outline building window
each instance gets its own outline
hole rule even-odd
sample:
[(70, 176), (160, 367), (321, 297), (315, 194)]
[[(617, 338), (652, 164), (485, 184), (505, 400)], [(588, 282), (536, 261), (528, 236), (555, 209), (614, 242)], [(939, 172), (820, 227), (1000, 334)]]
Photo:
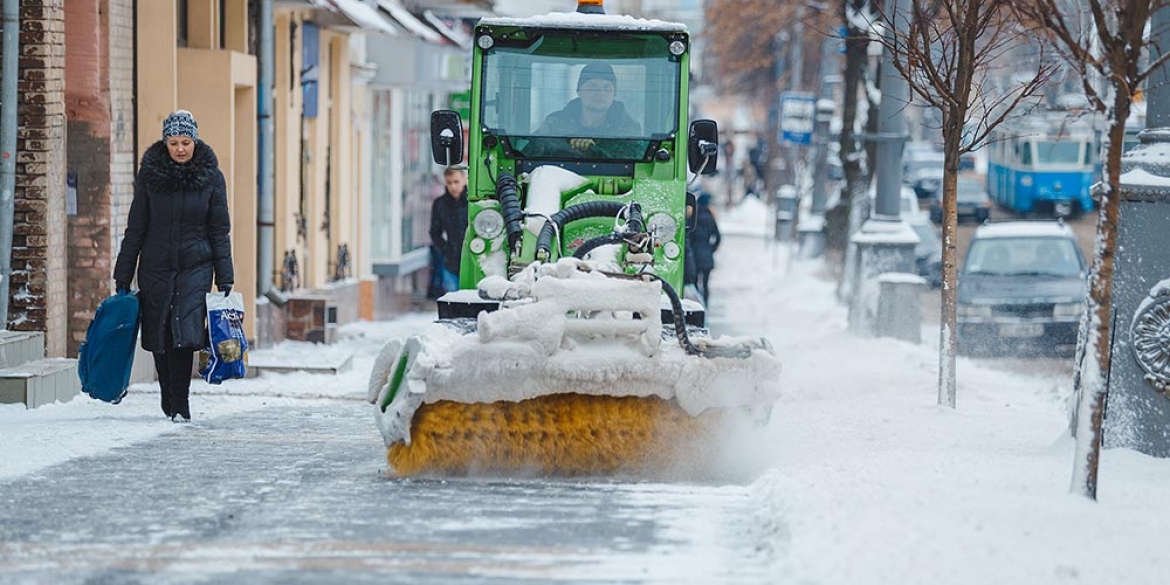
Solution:
[(178, 47), (188, 47), (188, 29), (189, 25), (188, 12), (188, 0), (177, 0), (177, 25), (176, 38)]

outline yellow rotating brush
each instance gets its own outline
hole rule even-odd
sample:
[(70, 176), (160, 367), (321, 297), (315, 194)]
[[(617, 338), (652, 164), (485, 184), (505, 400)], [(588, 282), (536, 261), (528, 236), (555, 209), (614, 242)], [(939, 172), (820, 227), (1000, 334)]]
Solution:
[(387, 449), (391, 476), (502, 474), (514, 473), (565, 476), (610, 475), (621, 472), (654, 475), (670, 472), (694, 458), (696, 446), (712, 443), (708, 434), (715, 433), (718, 411), (709, 411), (698, 417), (691, 417), (674, 403), (656, 398), (554, 394), (516, 402), (470, 403), (443, 401), (421, 405), (413, 415), (410, 446), (397, 441)]

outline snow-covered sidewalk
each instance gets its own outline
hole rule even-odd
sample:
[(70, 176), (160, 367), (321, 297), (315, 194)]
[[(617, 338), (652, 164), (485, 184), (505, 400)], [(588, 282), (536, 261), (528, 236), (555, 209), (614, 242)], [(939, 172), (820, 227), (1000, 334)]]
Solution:
[[(752, 532), (760, 535), (759, 549), (774, 554), (777, 583), (1022, 583), (1163, 583), (1170, 572), (1163, 548), (1170, 519), (1170, 463), (1125, 450), (1107, 450), (1103, 457), (1097, 503), (1069, 494), (1073, 444), (1066, 431), (1069, 379), (997, 371), (994, 362), (959, 359), (958, 409), (937, 407), (937, 341), (929, 336), (921, 346), (888, 339), (861, 339), (846, 332), (846, 310), (836, 301), (821, 260), (787, 262), (787, 246), (768, 246), (760, 236), (769, 210), (750, 198), (737, 209), (721, 210), (720, 223), (726, 235), (713, 276), (713, 333), (768, 336), (783, 361), (782, 396), (773, 411), (767, 439), (741, 456), (769, 469), (752, 484), (764, 507)], [(174, 431), (157, 406), (157, 387), (137, 384), (121, 405), (109, 405), (82, 397), (27, 412), (21, 405), (0, 405), (0, 481), (31, 474), (50, 465)], [(384, 341), (417, 330), (431, 319), (431, 315), (411, 315), (392, 321), (344, 326), (339, 344), (354, 351), (353, 369), (338, 375), (270, 374), (213, 387), (195, 381), (191, 405), (196, 422), (293, 401), (361, 401), (373, 357)], [(294, 354), (312, 349), (291, 343), (279, 349)], [(370, 436), (378, 435), (371, 413)]]
[[(1170, 565), (1163, 551), (1170, 514), (1170, 463), (1126, 450), (1104, 451), (1097, 503), (1069, 493), (1074, 444), (1066, 429), (1072, 381), (1063, 377), (1034, 377), (996, 370), (994, 362), (959, 358), (957, 410), (937, 406), (937, 333), (919, 345), (888, 339), (861, 339), (846, 332), (847, 310), (834, 300), (835, 282), (824, 280), (822, 261), (787, 262), (787, 246), (773, 252), (753, 239), (731, 236), (719, 250), (713, 279), (713, 301), (728, 304), (716, 310), (739, 335), (758, 330), (769, 336), (784, 363), (782, 397), (772, 415), (769, 441), (759, 449), (771, 470), (756, 482), (777, 521), (778, 583), (1021, 583), (1166, 583)], [(756, 199), (747, 199), (736, 209), (722, 211), (721, 228), (728, 234), (760, 233), (767, 211)]]

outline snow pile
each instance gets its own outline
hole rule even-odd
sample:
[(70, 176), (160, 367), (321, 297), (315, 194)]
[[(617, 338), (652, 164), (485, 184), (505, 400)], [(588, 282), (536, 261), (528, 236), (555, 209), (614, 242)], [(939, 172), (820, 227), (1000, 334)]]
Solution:
[(539, 235), (546, 218), (562, 209), (561, 197), (563, 193), (576, 189), (589, 182), (587, 178), (562, 168), (550, 165), (542, 165), (531, 172), (525, 178), (529, 184), (525, 212), (533, 215), (527, 218), (525, 226), (533, 235)]
[(717, 219), (720, 231), (724, 235), (743, 235), (764, 237), (768, 235), (771, 228), (772, 216), (772, 209), (760, 199), (755, 197), (744, 197), (734, 207), (718, 210)]

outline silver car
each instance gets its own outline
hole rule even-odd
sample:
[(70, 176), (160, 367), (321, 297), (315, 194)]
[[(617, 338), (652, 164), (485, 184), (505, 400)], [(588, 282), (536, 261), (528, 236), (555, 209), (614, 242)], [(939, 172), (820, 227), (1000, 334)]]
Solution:
[(963, 263), (958, 285), (958, 338), (960, 349), (966, 352), (983, 353), (1022, 347), (1050, 352), (1066, 350), (1075, 345), (1087, 290), (1086, 264), (1071, 228), (1060, 221), (1013, 221), (986, 224), (977, 228)]

